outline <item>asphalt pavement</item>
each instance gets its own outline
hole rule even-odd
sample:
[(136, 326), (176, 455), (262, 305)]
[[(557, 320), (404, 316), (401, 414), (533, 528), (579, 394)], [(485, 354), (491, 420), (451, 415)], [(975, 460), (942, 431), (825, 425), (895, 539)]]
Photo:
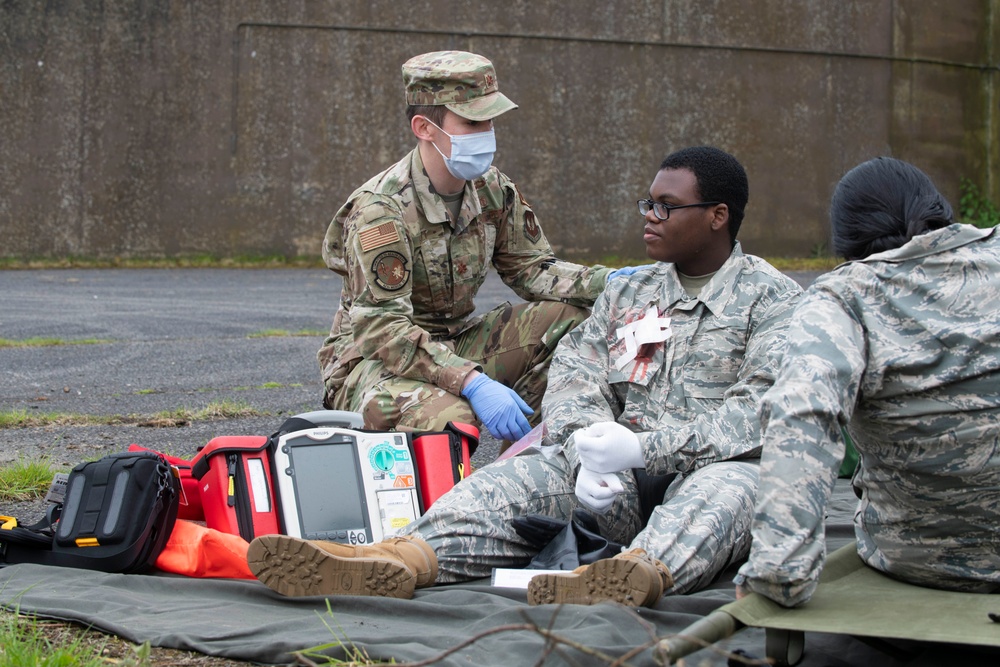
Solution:
[[(115, 425), (61, 425), (0, 429), (0, 464), (22, 457), (50, 456), (56, 465), (68, 465), (125, 449), (132, 443), (188, 458), (215, 435), (270, 435), (288, 416), (321, 408), (322, 388), (316, 354), (330, 325), (342, 286), (339, 276), (323, 269), (76, 269), (0, 271), (0, 339), (19, 341), (35, 338), (104, 342), (36, 347), (0, 347), (0, 412), (25, 411), (30, 415), (57, 414), (128, 417), (128, 423)], [(259, 416), (194, 421), (175, 427), (142, 426), (160, 413), (179, 410), (197, 411), (222, 403), (251, 407)], [(476, 300), (481, 313), (504, 300), (520, 300), (493, 274)], [(486, 436), (476, 461), (482, 463), (495, 458), (498, 442)]]
[[(101, 418), (126, 417), (125, 423), (92, 425), (70, 424), (0, 429), (0, 465), (24, 457), (49, 456), (55, 465), (69, 465), (126, 449), (132, 443), (187, 458), (217, 435), (268, 435), (288, 416), (321, 408), (322, 388), (316, 354), (337, 306), (341, 285), (339, 277), (323, 269), (58, 269), (48, 270), (0, 271), (0, 339), (19, 341), (35, 338), (98, 342), (35, 347), (0, 347), (0, 412), (25, 411), (30, 415), (89, 415)], [(198, 411), (223, 402), (252, 408), (256, 416), (191, 421), (183, 425), (166, 427), (149, 425), (155, 415), (178, 410)], [(477, 299), (477, 312), (485, 312), (503, 300), (520, 301), (492, 271)], [(496, 456), (499, 443), (486, 434), (474, 460), (480, 466)], [(802, 284), (812, 281), (816, 273), (788, 273)]]

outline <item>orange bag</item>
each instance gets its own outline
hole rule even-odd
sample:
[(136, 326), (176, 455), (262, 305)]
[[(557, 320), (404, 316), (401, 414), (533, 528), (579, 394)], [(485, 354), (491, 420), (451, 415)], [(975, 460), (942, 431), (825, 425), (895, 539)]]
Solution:
[(177, 520), (164, 548), (154, 563), (161, 571), (193, 577), (255, 579), (247, 564), (247, 552), (249, 544), (241, 537), (205, 527), (199, 524), (184, 520)]

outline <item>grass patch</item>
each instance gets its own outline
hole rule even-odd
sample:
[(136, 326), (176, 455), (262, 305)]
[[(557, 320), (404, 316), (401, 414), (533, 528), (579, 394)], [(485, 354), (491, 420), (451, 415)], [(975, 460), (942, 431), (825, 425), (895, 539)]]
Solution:
[(97, 415), (85, 415), (70, 413), (36, 412), (24, 409), (20, 410), (14, 410), (0, 411), (0, 428), (25, 428), (55, 425), (110, 425), (128, 423), (128, 418), (116, 415), (111, 416)]
[[(256, 386), (241, 386), (232, 388), (235, 391), (249, 391), (255, 389), (280, 389), (289, 386), (278, 382), (267, 382)], [(290, 385), (293, 386), (302, 386), (300, 385)]]
[(194, 421), (202, 421), (261, 416), (266, 414), (243, 402), (225, 400), (212, 403), (198, 410), (193, 410), (185, 408), (157, 413), (150, 419), (137, 422), (138, 426), (159, 427), (182, 426)]
[[(342, 665), (346, 667), (357, 666), (369, 666), (395, 664), (395, 660), (391, 660), (389, 663), (373, 661), (364, 649), (357, 646), (347, 638), (346, 632), (335, 620), (331, 603), (328, 598), (326, 602), (327, 608), (325, 616), (320, 619), (334, 639), (330, 642), (304, 649), (295, 653), (298, 662), (308, 665)], [(325, 653), (332, 649), (341, 649), (345, 652), (346, 661), (332, 658)]]
[(1000, 208), (981, 193), (977, 185), (967, 178), (960, 179), (960, 197), (958, 214), (962, 221), (980, 228), (990, 228), (1000, 225)]
[(177, 667), (181, 665), (189, 667), (247, 667), (250, 663), (202, 655), (191, 652), (151, 647), (148, 641), (137, 645), (118, 637), (91, 630), (76, 623), (21, 616), (16, 613), (1, 611), (0, 616), (0, 667)]
[(135, 424), (139, 426), (156, 427), (182, 426), (194, 421), (207, 421), (221, 419), (264, 416), (268, 415), (245, 403), (226, 400), (212, 403), (203, 408), (195, 410), (185, 408), (157, 413), (151, 417), (140, 415), (88, 415), (69, 413), (47, 413), (24, 410), (16, 410), (0, 411), (0, 429), (11, 428), (29, 428), (49, 426), (81, 426)]
[(69, 628), (67, 623), (55, 621), (47, 621), (5, 613), (0, 618), (0, 667), (22, 667), (30, 665), (37, 667), (107, 667), (108, 663), (128, 667), (148, 664), (149, 644), (133, 648), (135, 654), (110, 662), (102, 656), (107, 639), (99, 641), (100, 647), (96, 647), (79, 634), (67, 636), (62, 632), (56, 634), (55, 640), (51, 635), (56, 627)]
[(159, 393), (159, 390), (153, 389), (140, 389), (142, 390), (137, 390), (135, 393), (139, 395), (147, 395)]
[(34, 337), (20, 340), (0, 339), (0, 348), (52, 347), (52, 346), (75, 345), (85, 345), (106, 344), (114, 342), (106, 339), (88, 339), (68, 340), (56, 338)]
[(303, 256), (289, 257), (277, 255), (241, 255), (225, 257), (209, 254), (190, 254), (173, 257), (145, 257), (132, 258), (114, 257), (107, 258), (93, 257), (72, 257), (48, 258), (44, 257), (26, 258), (0, 257), (0, 270), (9, 269), (110, 268), (300, 268), (326, 268), (321, 256)]
[[(193, 652), (149, 646), (149, 642), (138, 645), (116, 636), (89, 629), (77, 623), (20, 616), (17, 612), (0, 611), (0, 667), (249, 667), (252, 663), (226, 658), (209, 656)], [(347, 666), (373, 663), (332, 661), (323, 663)]]
[(231, 401), (225, 400), (218, 402), (212, 403), (201, 409), (191, 413), (194, 420), (202, 420), (235, 418), (261, 416), (265, 414), (243, 402)]
[(45, 457), (40, 459), (26, 459), (20, 458), (12, 464), (0, 468), (0, 500), (9, 501), (25, 501), (43, 497), (48, 490), (55, 472), (52, 466), (50, 458)]
[(248, 334), (247, 338), (287, 337), (319, 337), (327, 335), (325, 331), (304, 329), (296, 332), (291, 332), (287, 330), (273, 329), (269, 329)]

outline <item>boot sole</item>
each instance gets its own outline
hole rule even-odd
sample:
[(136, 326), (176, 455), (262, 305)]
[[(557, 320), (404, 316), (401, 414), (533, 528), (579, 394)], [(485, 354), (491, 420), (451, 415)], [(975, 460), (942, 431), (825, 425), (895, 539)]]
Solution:
[(662, 583), (659, 574), (653, 565), (645, 562), (618, 558), (598, 560), (581, 573), (549, 573), (537, 575), (530, 580), (527, 593), (529, 605), (556, 604), (581, 604), (588, 605), (604, 601), (613, 601), (628, 606), (636, 607), (656, 603), (662, 592)]
[(413, 596), (416, 578), (404, 564), (389, 559), (360, 557), (340, 557), (324, 551), (306, 541), (286, 536), (270, 535), (257, 538), (250, 544), (247, 557), (250, 570), (260, 581), (273, 590), (285, 596), (336, 595), (374, 596), (408, 599)]

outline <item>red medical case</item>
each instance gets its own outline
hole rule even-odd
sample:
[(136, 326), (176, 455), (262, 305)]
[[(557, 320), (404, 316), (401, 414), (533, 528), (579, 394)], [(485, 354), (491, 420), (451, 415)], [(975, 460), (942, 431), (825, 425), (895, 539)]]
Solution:
[(267, 436), (220, 436), (209, 441), (192, 460), (192, 475), (197, 481), (206, 524), (210, 528), (241, 536), (248, 541), (262, 535), (281, 533), (278, 503), (273, 476), (270, 440)]
[(435, 500), (472, 472), (470, 457), (475, 451), (479, 442), (479, 430), (472, 425), (458, 422), (448, 422), (443, 432), (422, 432), (412, 436), (412, 447), (415, 461), (423, 511), (427, 511)]
[[(191, 475), (196, 480), (205, 522), (209, 528), (241, 536), (249, 541), (258, 536), (283, 533), (281, 498), (275, 478), (273, 450), (277, 434), (271, 438), (264, 436), (218, 436), (203, 447), (191, 462)], [(443, 431), (414, 434), (410, 436), (422, 514), (439, 497), (472, 472), (470, 457), (479, 444), (479, 429), (469, 424), (449, 422)], [(332, 427), (359, 428), (361, 415), (332, 411), (303, 414), (286, 423), (278, 433), (293, 433), (319, 423), (315, 428)], [(344, 419), (344, 415), (353, 416), (353, 422)]]

